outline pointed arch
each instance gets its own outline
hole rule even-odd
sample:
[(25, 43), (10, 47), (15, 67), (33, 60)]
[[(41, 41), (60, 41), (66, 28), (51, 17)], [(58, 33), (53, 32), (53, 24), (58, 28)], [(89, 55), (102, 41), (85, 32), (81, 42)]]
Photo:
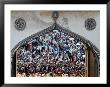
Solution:
[(83, 43), (87, 48), (88, 50), (92, 50), (91, 51), (95, 57), (96, 66), (95, 67), (96, 69), (95, 76), (100, 76), (100, 60), (99, 62), (100, 58), (100, 52), (98, 48), (91, 42), (85, 38), (77, 34), (76, 34), (73, 32), (63, 27), (62, 27), (56, 23), (53, 24), (53, 25), (45, 29), (30, 36), (19, 42), (11, 51), (12, 65), (12, 76), (16, 76), (13, 74), (15, 74), (13, 70), (14, 70), (15, 66), (14, 68), (15, 64), (14, 62), (16, 62), (16, 60), (14, 58), (16, 52), (19, 48), (20, 47), (24, 45), (29, 42), (32, 38), (39, 37), (41, 35), (45, 35), (45, 34), (50, 32), (54, 30), (58, 30), (59, 32), (63, 32), (72, 37)]

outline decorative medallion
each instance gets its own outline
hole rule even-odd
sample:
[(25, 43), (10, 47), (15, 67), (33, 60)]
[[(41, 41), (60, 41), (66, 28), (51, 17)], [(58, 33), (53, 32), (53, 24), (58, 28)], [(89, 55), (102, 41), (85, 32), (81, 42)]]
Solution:
[(24, 19), (23, 18), (19, 18), (15, 20), (15, 28), (18, 30), (24, 30), (26, 26), (26, 23)]
[(88, 30), (92, 30), (96, 28), (96, 23), (95, 19), (91, 18), (89, 18), (85, 20), (85, 28)]

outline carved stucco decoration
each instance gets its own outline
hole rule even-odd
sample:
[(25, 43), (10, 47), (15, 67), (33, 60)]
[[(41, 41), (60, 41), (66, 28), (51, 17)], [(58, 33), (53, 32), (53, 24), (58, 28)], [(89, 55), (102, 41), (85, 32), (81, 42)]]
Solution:
[(26, 25), (26, 23), (24, 19), (23, 18), (19, 18), (15, 20), (15, 27), (17, 30), (21, 30), (21, 31), (25, 29)]
[(91, 18), (89, 18), (85, 20), (85, 28), (88, 30), (94, 30), (96, 27), (96, 23), (95, 19)]

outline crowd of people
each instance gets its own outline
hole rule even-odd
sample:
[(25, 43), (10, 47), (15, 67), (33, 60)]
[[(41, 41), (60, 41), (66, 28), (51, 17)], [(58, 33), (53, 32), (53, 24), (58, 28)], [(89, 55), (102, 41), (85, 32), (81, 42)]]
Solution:
[(64, 32), (62, 32), (58, 30), (52, 30), (52, 31), (45, 34), (46, 35), (42, 34), (39, 36), (34, 37), (30, 39), (27, 44), (21, 46), (16, 52), (16, 62), (17, 66), (16, 71), (17, 69), (16, 75), (19, 77), (60, 77), (71, 77), (69, 76), (78, 77), (82, 77), (86, 76), (86, 56), (86, 48), (84, 44), (80, 41), (72, 36), (71, 36)]

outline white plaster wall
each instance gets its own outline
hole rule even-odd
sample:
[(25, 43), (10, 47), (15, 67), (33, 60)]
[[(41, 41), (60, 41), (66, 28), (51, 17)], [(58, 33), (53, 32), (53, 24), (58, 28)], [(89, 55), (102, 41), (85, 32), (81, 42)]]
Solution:
[[(59, 13), (59, 17), (57, 21), (58, 23), (59, 24), (64, 27), (74, 32), (75, 33), (80, 35), (84, 37), (90, 41), (98, 48), (100, 48), (100, 12), (98, 11), (70, 11), (72, 12), (68, 11), (60, 11)], [(12, 11), (11, 14), (11, 49), (19, 42), (29, 36), (46, 28), (50, 26), (51, 24), (52, 26), (53, 21), (51, 17), (52, 15), (52, 11)], [(14, 23), (17, 18), (19, 18), (20, 17), (24, 19), (25, 19), (26, 23), (26, 27), (23, 31), (19, 31), (14, 27)], [(96, 21), (96, 28), (94, 30), (90, 31), (86, 30), (85, 27), (85, 20), (88, 18), (94, 18)]]

